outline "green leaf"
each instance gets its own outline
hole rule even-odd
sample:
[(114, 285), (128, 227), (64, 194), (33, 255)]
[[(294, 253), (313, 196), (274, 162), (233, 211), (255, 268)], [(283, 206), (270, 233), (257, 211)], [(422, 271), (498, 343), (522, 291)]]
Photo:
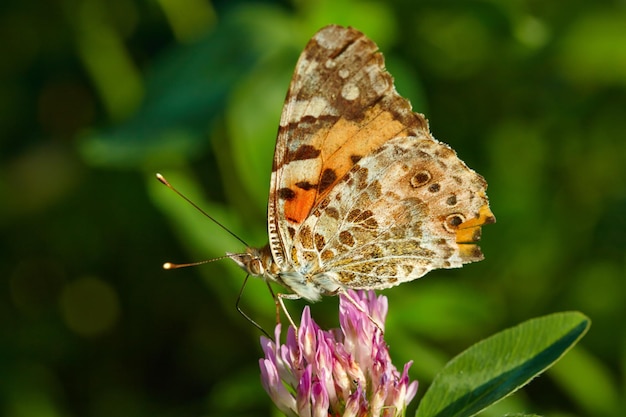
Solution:
[(420, 403), (416, 417), (431, 417), (472, 416), (494, 403), (517, 390), (557, 361), (585, 334), (590, 325), (590, 319), (578, 312), (564, 312), (533, 319), (499, 333), (474, 345), (449, 362), (435, 378), (431, 386)]

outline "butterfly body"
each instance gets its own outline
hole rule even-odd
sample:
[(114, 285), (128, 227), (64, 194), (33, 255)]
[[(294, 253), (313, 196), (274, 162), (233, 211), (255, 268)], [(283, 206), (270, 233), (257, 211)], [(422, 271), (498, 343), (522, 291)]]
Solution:
[(434, 139), (423, 116), (412, 111), (410, 103), (398, 94), (375, 43), (356, 30), (332, 25), (320, 30), (305, 48), (296, 66), (281, 118), (274, 158), (268, 207), (268, 245), (259, 249), (251, 248), (244, 254), (228, 254), (247, 272), (278, 283), (299, 297), (312, 301), (350, 289), (384, 289), (421, 277), (432, 269), (461, 267), (465, 263), (481, 260), (483, 256), (476, 242), (480, 239), (481, 226), (495, 221), (487, 200), (485, 180), (465, 165), (450, 147)]

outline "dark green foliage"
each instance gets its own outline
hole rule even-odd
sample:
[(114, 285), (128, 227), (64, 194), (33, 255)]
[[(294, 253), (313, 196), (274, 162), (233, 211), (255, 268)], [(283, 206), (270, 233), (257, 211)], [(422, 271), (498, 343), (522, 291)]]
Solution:
[[(546, 415), (613, 416), (623, 409), (626, 311), (626, 51), (625, 10), (609, 2), (440, 2), (380, 1), (206, 2), (79, 1), (7, 1), (0, 9), (0, 272), (5, 291), (0, 292), (0, 414), (6, 416), (221, 416), (270, 415), (272, 410), (258, 380), (259, 333), (236, 312), (234, 304), (244, 276), (228, 259), (188, 270), (162, 271), (163, 261), (190, 262), (243, 250), (241, 245), (153, 179), (157, 171), (253, 246), (265, 244), (265, 211), (274, 142), (282, 103), (297, 56), (310, 36), (323, 25), (334, 23), (356, 26), (379, 44), (400, 93), (410, 98), (416, 111), (426, 114), (435, 138), (452, 145), (462, 159), (488, 180), (491, 205), (498, 222), (483, 228), (484, 261), (458, 270), (434, 272), (420, 280), (385, 292), (391, 302), (386, 337), (397, 365), (413, 359), (412, 377), (420, 380), (419, 397), (448, 360), (478, 340), (533, 317), (564, 310), (581, 310), (595, 323), (585, 339), (545, 375), (481, 415), (498, 417), (508, 412)], [(241, 307), (266, 328), (272, 328), (275, 306), (263, 283), (253, 279), (244, 292)], [(312, 307), (318, 321), (335, 327), (337, 300), (332, 298)], [(288, 307), (298, 312), (302, 305), (294, 301)]]

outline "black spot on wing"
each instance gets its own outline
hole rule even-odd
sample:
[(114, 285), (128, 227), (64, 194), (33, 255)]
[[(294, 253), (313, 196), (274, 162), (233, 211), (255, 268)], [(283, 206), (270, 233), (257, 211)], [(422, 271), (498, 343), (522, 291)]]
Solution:
[(292, 190), (289, 188), (282, 188), (278, 190), (278, 195), (279, 199), (288, 201), (293, 199), (296, 197), (296, 193)]
[(322, 174), (319, 185), (319, 191), (322, 192), (332, 185), (336, 180), (337, 176), (334, 170), (332, 169), (325, 169)]

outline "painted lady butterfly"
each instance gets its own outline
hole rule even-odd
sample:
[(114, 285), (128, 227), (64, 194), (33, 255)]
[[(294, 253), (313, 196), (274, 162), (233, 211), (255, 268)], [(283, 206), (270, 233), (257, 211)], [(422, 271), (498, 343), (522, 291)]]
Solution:
[(383, 289), (416, 279), (436, 268), (455, 268), (484, 258), (478, 246), (482, 225), (495, 222), (485, 192), (487, 185), (484, 179), (465, 165), (451, 148), (431, 137), (426, 119), (420, 114), (414, 113), (408, 100), (398, 95), (376, 44), (355, 29), (331, 25), (322, 29), (311, 39), (298, 60), (280, 121), (273, 165), (268, 208), (269, 244), (262, 248), (248, 248), (245, 254), (227, 254), (248, 273), (278, 283), (292, 292), (280, 296), (317, 301), (324, 295), (335, 295), (349, 289)]

